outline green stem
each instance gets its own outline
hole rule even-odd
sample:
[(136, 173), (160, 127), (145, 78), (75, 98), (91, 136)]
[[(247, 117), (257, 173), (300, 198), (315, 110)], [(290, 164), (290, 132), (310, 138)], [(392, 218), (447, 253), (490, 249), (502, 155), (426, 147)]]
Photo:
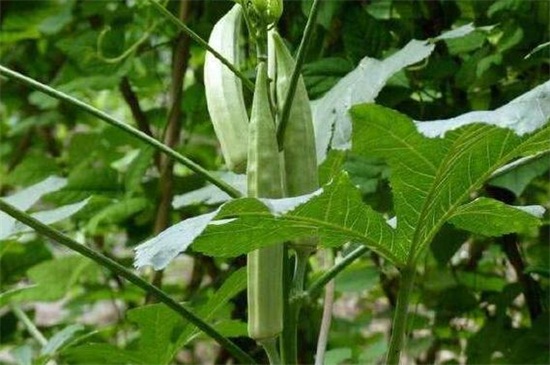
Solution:
[(290, 341), (291, 337), (289, 334), (291, 326), (290, 315), (291, 311), (290, 304), (290, 292), (292, 284), (292, 272), (290, 266), (292, 260), (289, 254), (289, 243), (284, 243), (283, 264), (283, 331), (280, 338), (280, 352), (284, 364), (290, 364), (291, 360), (289, 352), (291, 347)]
[(365, 253), (369, 251), (368, 246), (361, 246), (356, 249), (347, 255), (341, 260), (310, 285), (307, 291), (307, 296), (312, 298), (319, 295), (324, 286), (329, 282), (339, 273), (361, 256)]
[(288, 346), (286, 354), (288, 363), (294, 364), (298, 364), (298, 343), (297, 339), (299, 318), (304, 299), (304, 283), (309, 257), (313, 249), (307, 246), (299, 246), (295, 245), (294, 248), (296, 252), (296, 260), (294, 276), (290, 293), (290, 301), (288, 319), (285, 325), (287, 325), (287, 332), (283, 335), (287, 336), (287, 344)]
[(166, 17), (182, 31), (195, 41), (202, 47), (211, 53), (222, 63), (226, 66), (237, 76), (241, 79), (245, 87), (251, 91), (254, 91), (254, 85), (252, 81), (251, 81), (227, 59), (217, 51), (210, 46), (207, 42), (196, 33), (188, 27), (180, 20), (158, 2), (154, 0), (148, 0), (155, 8), (158, 11)]
[(39, 344), (43, 347), (49, 342), (45, 337), (26, 314), (23, 310), (22, 310), (16, 305), (10, 305), (11, 308), (15, 316), (20, 320), (32, 337), (36, 339)]
[(291, 107), (294, 97), (302, 66), (305, 60), (305, 56), (310, 42), (321, 1), (319, 0), (314, 0), (313, 4), (310, 11), (302, 39), (297, 52), (296, 63), (289, 82), (288, 91), (285, 98), (282, 110), (281, 118), (277, 133), (277, 138), (280, 151), (284, 146), (284, 137), (290, 114)]
[(415, 275), (415, 270), (413, 266), (409, 265), (401, 270), (400, 284), (396, 306), (392, 323), (392, 331), (387, 355), (385, 364), (390, 365), (399, 365), (400, 357), (403, 347), (406, 333), (408, 314), (408, 308), (410, 297), (413, 287)]
[(277, 346), (277, 342), (276, 338), (272, 338), (270, 339), (260, 340), (258, 341), (264, 349), (268, 355), (269, 361), (271, 365), (277, 365), (281, 364), (281, 360), (278, 351)]
[(217, 342), (226, 349), (241, 363), (251, 364), (256, 363), (250, 356), (230, 340), (221, 334), (202, 319), (169, 296), (163, 291), (135, 274), (128, 269), (117, 262), (75, 241), (69, 237), (34, 218), (0, 199), (0, 210), (35, 230), (39, 233), (88, 258), (122, 277), (151, 295), (177, 313), (183, 318), (191, 323)]
[(120, 129), (170, 156), (196, 173), (201, 175), (210, 182), (232, 197), (241, 197), (240, 192), (228, 184), (213, 175), (201, 166), (150, 136), (116, 119), (102, 111), (71, 96), (50, 87), (35, 80), (10, 69), (0, 65), (0, 74), (9, 78), (17, 81), (57, 99), (64, 101), (77, 107), (95, 116), (113, 126)]

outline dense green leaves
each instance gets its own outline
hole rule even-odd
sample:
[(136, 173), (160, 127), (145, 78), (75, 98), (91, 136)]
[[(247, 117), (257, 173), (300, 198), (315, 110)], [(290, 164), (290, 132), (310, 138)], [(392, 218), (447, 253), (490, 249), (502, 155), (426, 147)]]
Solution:
[[(73, 106), (3, 77), (0, 81), (0, 196), (30, 213), (127, 267), (132, 267), (134, 244), (151, 239), (138, 248), (137, 264), (163, 268), (162, 289), (178, 301), (183, 301), (226, 336), (246, 335), (246, 311), (243, 270), (229, 275), (243, 265), (241, 253), (295, 237), (321, 234), (320, 249), (310, 260), (306, 288), (326, 272), (331, 250), (338, 264), (349, 250), (359, 248), (362, 255), (336, 277), (336, 300), (325, 363), (380, 363), (387, 346), (388, 320), (399, 286), (398, 267), (410, 259), (418, 264), (408, 326), (407, 359), (419, 363), (550, 363), (548, 348), (549, 232), (548, 213), (536, 216), (548, 202), (548, 132), (550, 84), (547, 80), (549, 3), (544, 1), (323, 1), (303, 69), (305, 85), (316, 113), (317, 143), (323, 189), (314, 194), (289, 200), (232, 199), (183, 165), (162, 170), (160, 154)], [(182, 131), (170, 141), (177, 150), (243, 193), (245, 177), (221, 171), (223, 162), (207, 111), (203, 74), (205, 51), (163, 16), (172, 13), (206, 40), (216, 22), (235, 4), (230, 1), (168, 1), (163, 14), (149, 1), (42, 1), (2, 1), (2, 65), (67, 93), (162, 141), (170, 139), (169, 116), (179, 113)], [(52, 360), (60, 364), (234, 363), (238, 362), (161, 304), (147, 304), (143, 293), (114, 274), (67, 253), (59, 246), (0, 213), (0, 342), (5, 363), (40, 364)], [(319, 286), (311, 300), (306, 300), (300, 321), (300, 363), (313, 363), (320, 319)], [(312, 1), (287, 1), (277, 29), (294, 55), (302, 35)], [(252, 84), (255, 50), (245, 31), (238, 40), (244, 84)], [(261, 363), (267, 362), (249, 340), (240, 338), (238, 343)], [(391, 109), (361, 106), (353, 124), (349, 111), (355, 104), (374, 101)], [(65, 181), (54, 189), (32, 190), (53, 175)], [(60, 315), (43, 315), (51, 307), (63, 309)], [(179, 85), (176, 69), (185, 76)], [(155, 237), (161, 226), (170, 229)], [(243, 102), (253, 99), (247, 90)], [(428, 255), (419, 254), (430, 244)], [(37, 336), (29, 322), (44, 336)]]

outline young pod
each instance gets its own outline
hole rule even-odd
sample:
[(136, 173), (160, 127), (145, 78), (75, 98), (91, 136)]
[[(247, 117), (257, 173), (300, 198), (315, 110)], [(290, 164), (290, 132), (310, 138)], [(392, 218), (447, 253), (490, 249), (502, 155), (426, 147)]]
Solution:
[[(207, 106), (214, 130), (219, 141), (224, 159), (229, 169), (238, 172), (244, 172), (246, 165), (247, 152), (246, 139), (243, 143), (243, 137), (247, 135), (248, 125), (248, 117), (243, 95), (241, 80), (232, 71), (209, 52), (207, 51), (204, 68), (204, 80)], [(239, 54), (238, 41), (242, 20), (242, 7), (238, 3), (216, 23), (209, 38), (209, 45), (234, 64), (238, 64)]]
[[(284, 137), (283, 146), (286, 190), (287, 196), (296, 196), (310, 193), (319, 188), (315, 140), (311, 108), (305, 84), (300, 75), (292, 103), (289, 118)], [(294, 60), (281, 37), (274, 31), (269, 33), (273, 40), (273, 45), (275, 49), (276, 69), (276, 95), (279, 112), (281, 111), (288, 91), (290, 80), (295, 64)]]
[[(252, 197), (279, 198), (283, 196), (275, 124), (269, 101), (267, 79), (267, 70), (265, 62), (261, 62), (258, 67), (258, 71), (249, 128), (247, 176), (248, 195)], [(262, 340), (276, 337), (282, 331), (283, 321), (283, 278), (282, 273), (283, 245), (272, 245), (249, 253), (247, 258), (248, 274), (248, 332), (250, 337), (257, 340)]]
[[(292, 103), (289, 118), (283, 141), (283, 158), (285, 195), (291, 197), (311, 193), (319, 188), (319, 183), (314, 132), (311, 108), (305, 84), (300, 75)], [(283, 110), (283, 104), (286, 98), (292, 73), (295, 66), (295, 62), (290, 52), (282, 39), (275, 31), (271, 31), (270, 36), (272, 40), (271, 44), (274, 48), (276, 64), (276, 97), (279, 111)], [(317, 237), (299, 239), (294, 244), (315, 247), (317, 243)]]

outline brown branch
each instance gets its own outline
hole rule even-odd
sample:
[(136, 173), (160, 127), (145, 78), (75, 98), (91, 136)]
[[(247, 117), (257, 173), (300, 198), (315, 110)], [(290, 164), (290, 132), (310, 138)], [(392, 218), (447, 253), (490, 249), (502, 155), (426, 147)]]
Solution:
[(53, 134), (52, 126), (43, 126), (38, 128), (38, 131), (42, 137), (46, 145), (46, 148), (49, 153), (52, 157), (58, 157), (60, 154), (59, 147), (58, 149), (57, 143)]
[(521, 284), (530, 316), (532, 321), (539, 317), (543, 310), (540, 299), (540, 289), (537, 282), (528, 274), (525, 273), (526, 266), (520, 252), (518, 242), (518, 236), (515, 234), (508, 234), (500, 238), (500, 242), (503, 250), (517, 275), (518, 281)]
[(138, 129), (150, 136), (153, 137), (152, 129), (151, 131), (147, 117), (140, 105), (139, 100), (136, 95), (130, 84), (129, 80), (126, 76), (121, 79), (119, 86), (119, 89), (122, 94), (125, 101), (128, 105), (130, 109), (132, 115), (138, 127)]
[[(190, 55), (189, 48), (190, 39), (187, 35), (180, 33), (173, 49), (170, 98), (171, 104), (169, 112), (163, 140), (166, 145), (172, 148), (176, 146), (180, 138), (182, 126), (181, 122), (183, 114), (181, 108), (181, 104), (183, 96), (183, 86), (184, 76), (187, 69)], [(170, 226), (170, 216), (171, 204), (173, 197), (173, 170), (174, 164), (172, 160), (161, 155), (160, 162), (160, 196), (154, 228), (154, 233), (158, 234)], [(182, 22), (186, 22), (190, 9), (190, 2), (186, 0), (180, 0), (179, 13), (179, 18)], [(161, 287), (163, 276), (163, 271), (156, 271), (152, 280), (154, 285)], [(148, 303), (152, 298), (147, 298)]]
[[(526, 265), (521, 254), (519, 244), (518, 246), (519, 236), (516, 234), (510, 234), (500, 237), (498, 240), (508, 260), (516, 273), (519, 282), (522, 288), (532, 322), (543, 312), (541, 300), (541, 290), (538, 283), (530, 275), (525, 272)], [(486, 189), (490, 196), (507, 204), (512, 204), (515, 200), (515, 196), (508, 190), (496, 187), (488, 186)]]
[(18, 144), (14, 152), (14, 154), (7, 168), (8, 172), (11, 171), (22, 161), (31, 145), (32, 139), (34, 132), (34, 128), (30, 128), (21, 139)]

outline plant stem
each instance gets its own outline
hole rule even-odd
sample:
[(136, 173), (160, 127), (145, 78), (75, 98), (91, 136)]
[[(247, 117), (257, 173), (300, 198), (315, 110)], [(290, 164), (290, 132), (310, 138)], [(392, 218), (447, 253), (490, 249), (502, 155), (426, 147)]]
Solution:
[[(325, 287), (325, 293), (323, 305), (323, 311), (319, 334), (317, 344), (315, 355), (315, 365), (324, 365), (324, 360), (332, 318), (332, 313), (334, 301), (335, 287), (334, 280), (330, 280)], [(326, 266), (331, 267), (334, 263), (334, 256), (332, 250), (325, 250), (326, 254)]]
[(400, 356), (403, 348), (407, 325), (409, 300), (413, 287), (415, 275), (416, 272), (413, 265), (409, 265), (401, 270), (400, 284), (397, 301), (392, 323), (392, 329), (388, 351), (385, 364), (390, 365), (399, 365)]
[(289, 82), (288, 91), (285, 98), (282, 110), (281, 118), (277, 133), (277, 138), (280, 151), (284, 148), (284, 137), (290, 114), (290, 112), (300, 74), (311, 38), (321, 1), (319, 0), (314, 0), (313, 4), (310, 11), (302, 39), (301, 40), (297, 53), (296, 59), (296, 63)]
[(258, 340), (258, 341), (264, 349), (268, 355), (269, 361), (271, 365), (277, 365), (281, 364), (281, 360), (278, 351), (277, 346), (277, 342), (276, 338), (270, 338), (272, 339)]
[(332, 312), (334, 301), (335, 285), (334, 280), (330, 280), (325, 287), (325, 293), (322, 318), (316, 351), (315, 358), (315, 365), (323, 365), (326, 348), (332, 318)]
[(289, 243), (284, 243), (283, 260), (283, 331), (280, 338), (280, 351), (283, 363), (286, 364), (291, 364), (291, 359), (289, 355), (289, 351), (291, 346), (290, 343), (289, 329), (291, 328), (290, 317), (290, 292), (292, 284), (292, 274), (290, 266), (292, 260), (289, 254)]
[(206, 169), (180, 154), (176, 151), (148, 135), (118, 120), (98, 109), (75, 98), (10, 69), (0, 65), (0, 74), (9, 78), (17, 81), (57, 99), (64, 101), (77, 107), (95, 116), (111, 125), (128, 133), (140, 140), (163, 152), (196, 173), (201, 175), (210, 182), (232, 197), (240, 197), (241, 195), (239, 191), (210, 173)]
[(88, 258), (117, 274), (153, 296), (168, 307), (180, 315), (180, 316), (194, 325), (225, 348), (239, 361), (246, 364), (254, 364), (255, 362), (250, 356), (230, 340), (221, 334), (211, 326), (195, 314), (169, 296), (163, 291), (135, 274), (128, 269), (117, 262), (75, 241), (69, 237), (34, 218), (0, 199), (0, 210), (35, 230), (39, 233)]
[(361, 246), (356, 249), (347, 255), (330, 269), (327, 271), (310, 285), (307, 291), (307, 296), (312, 298), (319, 294), (323, 287), (328, 283), (339, 273), (352, 263), (358, 258), (364, 254), (369, 250), (367, 246)]
[(300, 312), (304, 301), (304, 283), (309, 257), (313, 249), (312, 247), (295, 245), (293, 247), (296, 252), (296, 259), (294, 275), (290, 292), (290, 300), (288, 316), (285, 326), (287, 326), (287, 330), (284, 334), (286, 337), (287, 345), (286, 360), (293, 364), (298, 364), (298, 349), (297, 336)]
[[(170, 94), (170, 106), (163, 139), (165, 145), (171, 148), (177, 147), (180, 139), (183, 115), (181, 106), (182, 104), (184, 89), (184, 76), (188, 66), (190, 54), (189, 47), (190, 39), (186, 34), (180, 33), (177, 37), (172, 52), (171, 79)], [(174, 188), (174, 161), (163, 155), (159, 162), (159, 198), (153, 232), (156, 236), (169, 227), (171, 223), (170, 214)], [(191, 2), (183, 0), (179, 0), (179, 18), (183, 21), (187, 18), (190, 10)], [(151, 283), (161, 288), (164, 274), (164, 270), (159, 270), (154, 273)], [(146, 299), (146, 303), (150, 303), (154, 299), (149, 296)]]
[(16, 305), (10, 305), (11, 308), (15, 316), (20, 320), (27, 330), (36, 341), (43, 347), (49, 342), (45, 337), (26, 314), (23, 310), (22, 310)]
[(237, 76), (241, 79), (245, 87), (251, 91), (254, 91), (254, 85), (252, 81), (251, 81), (227, 59), (217, 51), (214, 49), (203, 39), (196, 33), (188, 27), (180, 20), (158, 2), (155, 0), (148, 0), (154, 8), (166, 17), (182, 31), (195, 41), (202, 47), (213, 54), (218, 60), (226, 66)]

